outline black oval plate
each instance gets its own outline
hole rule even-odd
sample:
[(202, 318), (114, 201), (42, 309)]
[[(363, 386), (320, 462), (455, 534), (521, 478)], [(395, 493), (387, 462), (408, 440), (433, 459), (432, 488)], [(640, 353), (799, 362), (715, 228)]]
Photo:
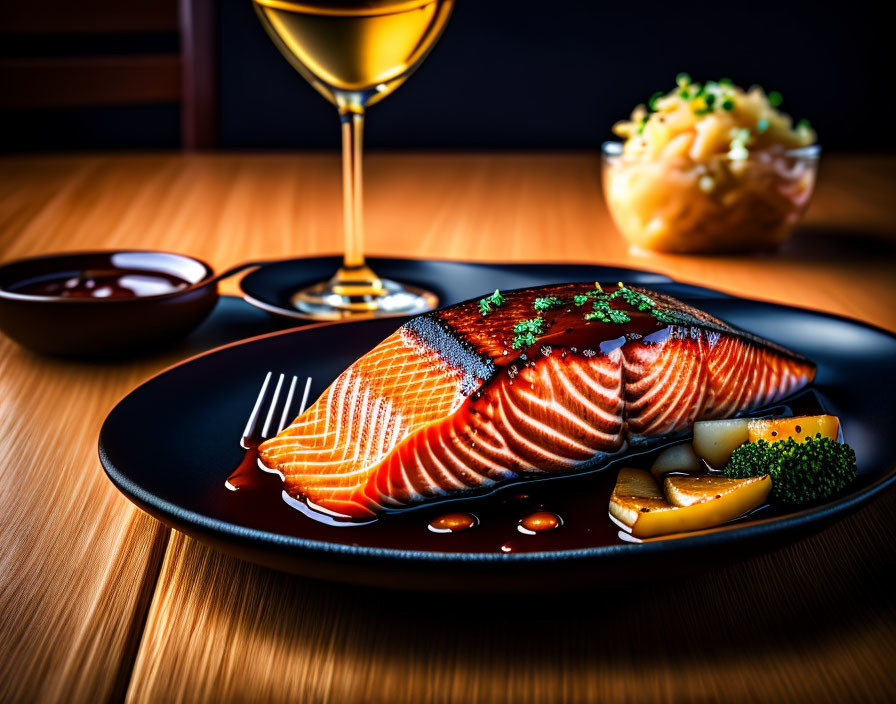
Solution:
[[(896, 337), (881, 330), (827, 314), (719, 295), (713, 298), (707, 290), (659, 282), (650, 285), (690, 302), (731, 323), (807, 355), (820, 365), (815, 387), (842, 420), (850, 444), (856, 449), (861, 476), (849, 496), (798, 513), (729, 526), (673, 539), (545, 552), (444, 552), (411, 550), (365, 543), (364, 528), (334, 529), (333, 539), (322, 541), (303, 536), (300, 520), (291, 535), (262, 529), (250, 521), (233, 520), (233, 509), (225, 504), (239, 497), (222, 490), (222, 482), (243, 456), (237, 441), (263, 375), (269, 370), (313, 377), (312, 397), (322, 391), (343, 369), (400, 325), (404, 319), (383, 319), (312, 326), (263, 336), (214, 350), (165, 371), (129, 394), (108, 416), (100, 434), (99, 456), (112, 482), (137, 505), (169, 525), (234, 555), (282, 570), (318, 578), (394, 588), (466, 591), (533, 591), (578, 588), (597, 583), (620, 582), (678, 574), (779, 546), (852, 511), (895, 480), (896, 448), (890, 438), (896, 419), (893, 400), (896, 389)], [(583, 278), (579, 267), (552, 266), (522, 281), (516, 267), (493, 269), (488, 278), (479, 279), (477, 289), (539, 284), (578, 279), (605, 278), (595, 266)]]

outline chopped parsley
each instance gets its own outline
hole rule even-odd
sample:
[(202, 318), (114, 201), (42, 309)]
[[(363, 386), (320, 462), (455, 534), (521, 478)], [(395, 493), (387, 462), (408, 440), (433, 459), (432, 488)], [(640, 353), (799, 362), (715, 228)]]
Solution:
[(494, 293), (487, 297), (480, 299), (479, 304), (479, 308), (482, 315), (484, 316), (503, 305), (506, 301), (506, 299), (497, 288)]
[[(703, 84), (693, 82), (689, 74), (680, 72), (676, 77), (676, 88), (668, 94), (658, 91), (654, 92), (647, 101), (646, 108), (640, 107), (644, 112), (633, 120), (637, 134), (643, 134), (651, 115), (661, 111), (661, 101), (668, 95), (675, 95), (688, 102), (695, 115), (701, 117), (709, 115), (718, 110), (733, 112), (737, 107), (735, 96), (736, 87), (730, 78), (722, 78), (717, 81), (707, 81)], [(748, 159), (747, 139), (733, 139), (728, 154), (729, 158), (736, 161)], [(773, 108), (777, 108), (784, 102), (781, 93), (777, 91), (771, 91), (766, 94), (767, 103)], [(768, 118), (760, 118), (754, 130), (755, 134), (763, 134), (771, 128)], [(812, 128), (807, 120), (800, 120), (795, 127), (800, 130), (807, 131)]]
[(535, 299), (533, 307), (536, 312), (542, 312), (557, 308), (564, 305), (564, 301), (558, 297), (552, 296), (547, 297), (539, 297)]
[(668, 311), (659, 308), (651, 309), (651, 314), (657, 321), (668, 324), (677, 322), (677, 318)]
[(646, 294), (626, 287), (623, 283), (619, 281), (617, 290), (609, 297), (613, 299), (621, 297), (630, 305), (640, 311), (652, 310), (655, 306), (653, 299)]
[(597, 321), (607, 323), (620, 324), (628, 322), (631, 320), (630, 316), (623, 311), (615, 309), (610, 306), (610, 300), (609, 296), (603, 295), (593, 303), (593, 311), (584, 315), (585, 321)]
[[(540, 313), (570, 304), (580, 307), (591, 301), (591, 311), (584, 314), (584, 320), (601, 322), (609, 324), (623, 324), (631, 321), (631, 315), (624, 310), (613, 307), (612, 302), (620, 298), (637, 311), (648, 311), (658, 322), (670, 324), (678, 321), (673, 311), (660, 308), (652, 297), (645, 293), (628, 287), (622, 282), (618, 282), (618, 288), (611, 293), (606, 293), (597, 281), (594, 289), (585, 293), (573, 296), (571, 301), (554, 296), (536, 298), (533, 305), (536, 312)], [(513, 328), (514, 338), (511, 346), (515, 349), (522, 349), (536, 344), (538, 336), (545, 334), (545, 319), (539, 316), (516, 323)], [(489, 300), (484, 298), (480, 305)]]
[(676, 322), (676, 317), (669, 312), (658, 307), (654, 299), (645, 293), (626, 287), (623, 282), (619, 282), (617, 290), (611, 294), (610, 299), (621, 297), (631, 306), (640, 311), (648, 311), (658, 321), (664, 323), (672, 323)]
[(544, 319), (539, 317), (525, 320), (518, 323), (514, 326), (513, 331), (515, 335), (512, 345), (514, 349), (520, 349), (535, 344), (537, 335), (543, 334), (544, 330)]

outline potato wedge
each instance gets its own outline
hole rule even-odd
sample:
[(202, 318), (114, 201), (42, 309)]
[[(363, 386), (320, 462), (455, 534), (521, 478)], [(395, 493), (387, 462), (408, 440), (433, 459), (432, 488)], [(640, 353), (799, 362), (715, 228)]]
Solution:
[(734, 517), (741, 515), (759, 506), (767, 499), (771, 486), (770, 478), (766, 475), (744, 479), (735, 479), (714, 475), (704, 475), (702, 476), (684, 476), (666, 477), (664, 484), (664, 494), (670, 504), (681, 507), (689, 507), (706, 501), (718, 501), (720, 506), (724, 499), (725, 504), (731, 503), (730, 510)]
[(690, 441), (665, 448), (656, 457), (651, 467), (651, 472), (658, 481), (671, 472), (699, 472), (702, 467)]
[(749, 441), (749, 419), (728, 419), (709, 421), (697, 421), (694, 425), (693, 447), (697, 455), (707, 461), (712, 467), (720, 469), (724, 467), (734, 449)]
[(641, 521), (644, 516), (674, 509), (665, 499), (652, 475), (644, 470), (632, 468), (622, 468), (619, 473), (616, 484), (610, 498), (609, 509), (610, 514), (623, 524), (633, 530), (633, 535), (638, 535), (633, 528)]
[(791, 438), (798, 442), (802, 441), (807, 437), (814, 437), (819, 433), (823, 436), (837, 441), (840, 434), (840, 425), (839, 420), (836, 416), (828, 415), (815, 415), (776, 419), (757, 419), (749, 421), (748, 428), (749, 441), (754, 442), (761, 439), (771, 442)]
[(704, 481), (710, 477), (667, 477), (664, 484), (678, 501), (690, 503), (676, 505), (665, 499), (651, 473), (641, 469), (625, 468), (620, 471), (609, 505), (610, 514), (629, 529), (634, 537), (644, 538), (700, 530), (718, 525), (738, 517), (764, 503), (771, 488), (771, 479), (767, 476), (736, 480), (712, 477), (711, 479), (725, 479), (725, 484)]

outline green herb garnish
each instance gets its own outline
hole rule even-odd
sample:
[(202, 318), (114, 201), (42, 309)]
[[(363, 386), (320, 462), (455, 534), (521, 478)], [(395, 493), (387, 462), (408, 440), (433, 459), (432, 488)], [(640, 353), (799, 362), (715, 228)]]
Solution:
[(479, 305), (480, 311), (483, 316), (485, 316), (502, 305), (506, 302), (506, 299), (497, 288), (493, 294), (480, 300)]
[(628, 304), (640, 311), (646, 311), (655, 308), (655, 302), (647, 295), (641, 292), (625, 287), (624, 283), (619, 281), (617, 290), (609, 298), (614, 299), (621, 296)]
[(543, 334), (544, 330), (544, 318), (537, 317), (532, 319), (524, 320), (516, 324), (513, 329), (515, 335), (512, 346), (515, 350), (535, 344), (537, 335)]
[(802, 118), (804, 119), (799, 120), (797, 124), (797, 128), (807, 130), (811, 129), (811, 125), (808, 119)]
[(595, 289), (584, 294), (578, 294), (573, 297), (573, 303), (579, 307), (585, 304), (590, 300), (595, 297), (603, 294), (603, 291), (599, 283), (600, 282), (595, 282)]
[(611, 308), (609, 302), (608, 297), (603, 297), (593, 303), (593, 312), (587, 313), (584, 317), (586, 321), (598, 321), (606, 323), (620, 324), (628, 322), (631, 320), (630, 316), (623, 311)]
[(780, 92), (776, 91), (772, 91), (768, 93), (767, 98), (770, 105), (775, 108), (780, 106), (783, 102), (783, 98)]
[(658, 308), (654, 299), (645, 293), (626, 287), (623, 282), (619, 282), (617, 290), (613, 292), (609, 298), (613, 299), (621, 296), (630, 306), (640, 311), (649, 311), (652, 316), (658, 321), (664, 323), (672, 323), (676, 322), (675, 317), (667, 311)]
[(657, 101), (665, 95), (663, 91), (656, 91), (650, 98), (648, 102), (648, 106), (650, 110), (655, 112), (657, 109), (656, 105)]
[(557, 308), (564, 305), (564, 301), (558, 297), (551, 296), (547, 297), (540, 297), (535, 299), (533, 307), (536, 312), (542, 312)]
[(661, 310), (663, 309), (653, 308), (650, 312), (653, 317), (658, 321), (664, 323), (670, 324), (676, 322), (676, 318), (667, 311)]

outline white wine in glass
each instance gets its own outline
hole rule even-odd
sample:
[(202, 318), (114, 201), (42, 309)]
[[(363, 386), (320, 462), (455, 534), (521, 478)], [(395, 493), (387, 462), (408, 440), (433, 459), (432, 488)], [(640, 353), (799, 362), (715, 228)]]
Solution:
[(337, 107), (342, 125), (344, 223), (344, 262), (331, 279), (298, 291), (291, 300), (299, 312), (311, 318), (324, 319), (416, 313), (435, 307), (437, 300), (433, 294), (414, 287), (379, 278), (365, 263), (363, 243), (361, 158), (363, 122), (366, 108), (382, 99), (400, 86), (422, 61), (442, 32), (454, 5), (454, 0), (311, 0), (296, 2), (280, 0), (254, 0), (254, 6), (266, 30), (287, 59), (314, 87)]

